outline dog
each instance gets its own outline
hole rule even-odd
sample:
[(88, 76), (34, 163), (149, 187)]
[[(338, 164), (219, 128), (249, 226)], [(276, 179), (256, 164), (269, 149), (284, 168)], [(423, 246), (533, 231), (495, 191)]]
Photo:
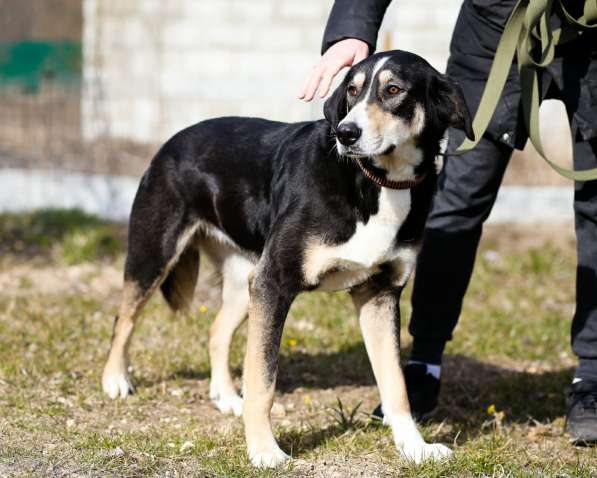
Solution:
[[(473, 138), (470, 115), (459, 86), (416, 55), (401, 50), (375, 54), (351, 68), (343, 80), (324, 105), (324, 120), (288, 124), (255, 118), (224, 117), (203, 121), (176, 134), (159, 150), (141, 180), (132, 208), (122, 299), (102, 380), (103, 390), (112, 398), (127, 396), (133, 389), (128, 373), (128, 349), (135, 322), (144, 304), (158, 287), (173, 311), (184, 309), (192, 299), (198, 275), (200, 254), (206, 254), (222, 275), (222, 306), (210, 328), (209, 351), (211, 366), (210, 396), (219, 410), (243, 416), (249, 459), (257, 467), (276, 467), (288, 459), (275, 440), (270, 419), (275, 387), (279, 347), (285, 319), (293, 300), (300, 292), (318, 290), (348, 290), (356, 308), (365, 344), (380, 393), (386, 423), (390, 425), (397, 448), (408, 459), (418, 462), (428, 458), (439, 459), (452, 453), (445, 445), (425, 443), (412, 419), (399, 359), (399, 298), (413, 267), (437, 181), (436, 159), (448, 126), (462, 129), (469, 138)], [(243, 377), (243, 399), (237, 393), (228, 367), (229, 349), (233, 333), (248, 315), (248, 334)]]

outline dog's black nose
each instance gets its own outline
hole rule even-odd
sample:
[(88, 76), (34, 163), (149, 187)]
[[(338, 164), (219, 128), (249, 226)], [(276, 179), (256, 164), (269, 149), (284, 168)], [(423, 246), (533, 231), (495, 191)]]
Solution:
[(352, 145), (358, 140), (361, 135), (361, 130), (355, 123), (351, 122), (339, 125), (336, 132), (336, 135), (341, 144), (348, 146)]

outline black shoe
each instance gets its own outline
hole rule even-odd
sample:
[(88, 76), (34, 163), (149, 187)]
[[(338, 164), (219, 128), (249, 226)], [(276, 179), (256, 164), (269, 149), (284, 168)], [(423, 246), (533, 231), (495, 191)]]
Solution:
[(569, 395), (569, 408), (566, 423), (566, 432), (571, 436), (571, 441), (575, 444), (582, 445), (592, 443), (597, 443), (597, 382), (583, 380), (573, 384)]
[[(417, 421), (422, 421), (430, 417), (437, 405), (440, 388), (440, 380), (427, 372), (427, 365), (419, 363), (410, 363), (405, 366), (403, 370), (412, 416)], [(372, 414), (375, 418), (383, 419), (383, 412), (380, 404), (376, 408)]]

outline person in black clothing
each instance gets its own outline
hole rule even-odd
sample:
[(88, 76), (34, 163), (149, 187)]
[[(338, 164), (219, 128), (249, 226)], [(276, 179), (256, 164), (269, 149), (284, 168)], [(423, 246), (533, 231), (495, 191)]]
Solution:
[[(404, 370), (413, 415), (421, 420), (436, 408), (440, 385), (441, 360), (446, 342), (451, 339), (471, 275), (484, 221), (489, 215), (514, 148), (522, 149), (528, 137), (522, 117), (520, 83), (517, 65), (513, 63), (501, 97), (488, 128), (476, 148), (458, 157), (446, 157), (433, 207), (429, 217), (416, 271), (412, 299), (413, 311), (409, 328), (413, 338), (412, 355)], [(597, 442), (597, 181), (577, 181), (575, 185), (574, 206), (578, 261), (576, 288), (576, 310), (572, 323), (571, 336), (572, 350), (580, 358), (571, 389), (566, 429), (575, 443)], [(557, 46), (555, 58), (549, 67), (540, 72), (540, 85), (543, 99), (556, 98), (564, 102), (571, 127), (575, 170), (597, 167), (597, 35), (591, 31), (571, 43)], [(461, 84), (471, 113), (477, 110), (501, 34), (515, 4), (516, 0), (464, 0), (453, 34), (446, 73)], [(324, 34), (321, 59), (304, 83), (298, 98), (310, 102), (318, 88), (322, 97), (326, 95), (334, 76), (343, 68), (359, 61), (374, 51), (379, 27), (390, 0), (335, 0)], [(461, 131), (450, 130), (447, 151), (452, 153), (464, 140)], [(582, 12), (583, 2), (575, 2)], [(379, 406), (374, 414), (382, 415)]]

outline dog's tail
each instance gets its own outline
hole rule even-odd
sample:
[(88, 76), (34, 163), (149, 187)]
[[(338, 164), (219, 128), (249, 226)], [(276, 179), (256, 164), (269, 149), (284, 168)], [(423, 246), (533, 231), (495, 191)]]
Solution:
[(197, 248), (190, 244), (180, 256), (176, 264), (173, 266), (168, 275), (161, 285), (161, 291), (167, 303), (173, 311), (188, 310), (191, 304), (195, 287), (197, 282), (199, 269), (199, 252)]

